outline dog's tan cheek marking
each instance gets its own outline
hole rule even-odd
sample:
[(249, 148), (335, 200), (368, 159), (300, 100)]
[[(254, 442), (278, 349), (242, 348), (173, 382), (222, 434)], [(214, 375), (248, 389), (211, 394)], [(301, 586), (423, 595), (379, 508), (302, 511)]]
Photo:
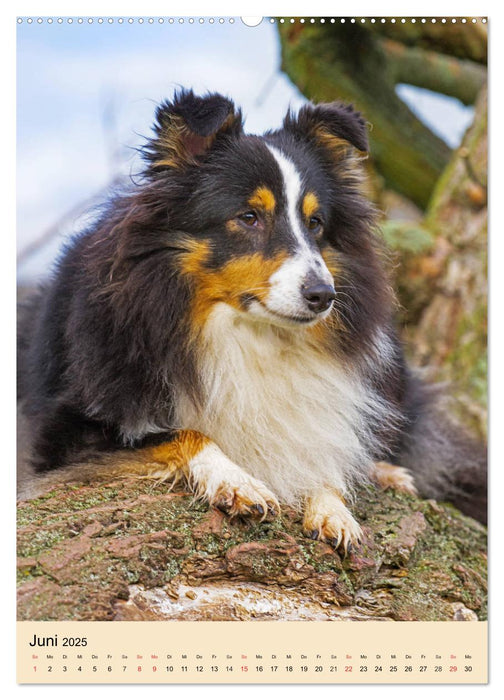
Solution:
[(236, 306), (241, 294), (249, 292), (261, 300), (265, 299), (269, 290), (271, 277), (280, 267), (286, 258), (286, 253), (282, 252), (271, 258), (266, 258), (259, 253), (240, 257), (229, 261), (222, 269), (215, 272), (215, 277), (219, 284), (225, 291), (228, 303)]
[(242, 309), (240, 297), (245, 294), (252, 294), (260, 300), (264, 300), (269, 292), (271, 276), (276, 272), (285, 260), (287, 255), (284, 251), (271, 258), (266, 258), (259, 253), (239, 257), (231, 260), (219, 269), (209, 269), (206, 265), (210, 250), (208, 244), (199, 243), (193, 252), (183, 254), (182, 272), (190, 276), (194, 289), (194, 294), (191, 311), (191, 322), (195, 336), (204, 325), (214, 305), (220, 302), (225, 302), (238, 309)]
[(270, 214), (274, 212), (276, 204), (275, 196), (271, 190), (264, 186), (259, 186), (254, 192), (248, 201), (249, 206), (253, 209), (258, 209), (263, 210)]
[(181, 272), (190, 279), (193, 286), (193, 297), (190, 310), (191, 324), (193, 328), (193, 335), (197, 336), (199, 330), (204, 324), (211, 310), (209, 295), (205, 293), (211, 282), (212, 272), (206, 266), (211, 253), (210, 243), (207, 241), (198, 242), (192, 241), (192, 250), (181, 255)]
[(417, 492), (412, 474), (406, 469), (402, 467), (389, 464), (389, 463), (381, 461), (374, 464), (372, 477), (382, 489), (386, 490), (390, 488), (401, 492), (416, 496)]
[(209, 240), (197, 241), (192, 240), (187, 244), (189, 249), (187, 252), (182, 253), (180, 257), (182, 273), (191, 277), (200, 275), (204, 269), (205, 263), (207, 262), (211, 252)]

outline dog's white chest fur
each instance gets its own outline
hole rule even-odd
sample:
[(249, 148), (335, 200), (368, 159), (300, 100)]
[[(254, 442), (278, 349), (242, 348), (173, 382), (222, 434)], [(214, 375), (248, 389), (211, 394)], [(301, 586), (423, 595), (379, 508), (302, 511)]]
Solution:
[(346, 494), (354, 478), (366, 478), (371, 465), (372, 437), (368, 428), (369, 419), (378, 420), (388, 410), (370, 390), (366, 389), (354, 373), (318, 349), (306, 330), (281, 331), (265, 323), (252, 324), (228, 306), (220, 303), (215, 309), (205, 327), (205, 345), (198, 363), (205, 391), (205, 406), (199, 410), (187, 397), (180, 397), (177, 423), (181, 428), (198, 430), (214, 441), (228, 457), (255, 477), (261, 479), (282, 501), (292, 504), (320, 488), (334, 487)]

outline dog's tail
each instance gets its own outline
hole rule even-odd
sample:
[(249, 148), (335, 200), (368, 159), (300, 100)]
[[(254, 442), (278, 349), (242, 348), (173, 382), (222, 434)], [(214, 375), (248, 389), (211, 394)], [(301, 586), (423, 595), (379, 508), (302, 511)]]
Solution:
[(412, 400), (411, 423), (404, 441), (399, 463), (413, 473), (418, 491), (423, 497), (450, 502), (466, 514), (485, 524), (487, 523), (487, 447), (470, 436), (447, 416), (442, 406), (439, 389), (415, 381), (411, 394)]

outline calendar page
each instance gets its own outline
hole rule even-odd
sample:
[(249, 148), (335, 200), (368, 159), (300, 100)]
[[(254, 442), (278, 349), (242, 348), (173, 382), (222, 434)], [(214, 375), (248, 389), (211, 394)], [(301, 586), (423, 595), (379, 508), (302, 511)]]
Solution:
[(34, 16), (17, 17), (18, 315), (17, 679), (19, 684), (485, 684), (487, 680), (487, 25), (486, 17), (422, 17)]

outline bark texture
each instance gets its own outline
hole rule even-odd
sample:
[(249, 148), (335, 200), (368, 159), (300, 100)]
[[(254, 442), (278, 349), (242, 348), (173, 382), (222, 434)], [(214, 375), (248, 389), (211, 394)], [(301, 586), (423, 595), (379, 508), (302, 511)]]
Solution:
[(354, 510), (366, 534), (362, 548), (343, 558), (329, 546), (302, 536), (300, 515), (287, 509), (273, 523), (232, 522), (222, 512), (194, 502), (191, 495), (150, 481), (133, 479), (96, 486), (62, 486), (38, 498), (18, 505), (18, 619), (23, 620), (159, 620), (163, 619), (232, 620), (270, 619), (425, 620), (463, 620), (486, 619), (486, 528), (448, 506), (370, 488), (360, 491)]
[(384, 221), (383, 229), (388, 245), (394, 252), (396, 285), (398, 289), (406, 337), (413, 362), (420, 367), (428, 367), (431, 379), (451, 382), (455, 399), (454, 409), (465, 424), (481, 437), (486, 437), (487, 413), (487, 175), (487, 92), (485, 86), (481, 91), (476, 105), (474, 121), (437, 183), (424, 217), (415, 222), (404, 220)]

